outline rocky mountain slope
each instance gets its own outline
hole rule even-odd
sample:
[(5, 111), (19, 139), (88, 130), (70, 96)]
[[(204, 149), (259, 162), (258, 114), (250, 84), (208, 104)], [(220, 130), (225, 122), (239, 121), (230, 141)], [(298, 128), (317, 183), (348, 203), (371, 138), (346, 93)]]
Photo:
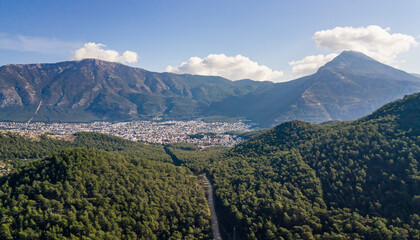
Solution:
[(259, 88), (272, 84), (268, 82), (257, 82), (246, 80), (234, 82), (220, 77), (213, 77), (150, 72), (139, 68), (134, 68), (120, 64), (90, 59), (79, 61), (74, 61), (51, 64), (7, 65), (0, 68), (0, 119), (12, 121), (26, 121), (39, 109), (33, 121), (80, 121), (103, 120), (128, 120), (161, 116), (176, 119), (186, 119), (204, 115), (203, 110), (209, 103), (221, 100), (228, 96), (241, 96)]
[(383, 64), (357, 52), (344, 52), (311, 75), (285, 83), (258, 82), (249, 80), (231, 81), (220, 77), (150, 72), (139, 68), (135, 68), (116, 63), (90, 59), (51, 64), (7, 65), (0, 68), (0, 121), (39, 121), (78, 122), (98, 120), (122, 121), (160, 117), (167, 119), (188, 119), (219, 116), (250, 119), (264, 127), (275, 125), (285, 121), (297, 119), (315, 123), (331, 120), (345, 120), (356, 119), (370, 113), (384, 104), (420, 90), (420, 80), (412, 75)]
[(407, 73), (381, 63), (361, 53), (349, 51), (341, 54), (318, 70), (315, 74), (288, 82), (276, 84), (266, 89), (254, 91), (244, 96), (231, 97), (222, 102), (213, 104), (212, 108), (227, 114), (244, 116), (265, 126), (275, 125), (286, 121), (298, 119), (309, 122), (316, 123), (331, 120), (353, 120), (369, 114), (384, 104), (400, 98), (407, 94), (411, 94), (420, 91), (420, 83), (417, 78)]

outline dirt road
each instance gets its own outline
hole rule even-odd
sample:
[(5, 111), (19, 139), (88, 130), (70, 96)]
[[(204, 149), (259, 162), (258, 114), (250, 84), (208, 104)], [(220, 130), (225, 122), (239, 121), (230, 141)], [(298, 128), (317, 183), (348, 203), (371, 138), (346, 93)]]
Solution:
[(210, 181), (209, 180), (206, 175), (207, 174), (202, 174), (203, 177), (207, 185), (208, 204), (209, 204), (211, 215), (211, 227), (213, 238), (217, 240), (222, 240), (220, 233), (217, 215), (216, 213), (213, 195), (213, 188)]

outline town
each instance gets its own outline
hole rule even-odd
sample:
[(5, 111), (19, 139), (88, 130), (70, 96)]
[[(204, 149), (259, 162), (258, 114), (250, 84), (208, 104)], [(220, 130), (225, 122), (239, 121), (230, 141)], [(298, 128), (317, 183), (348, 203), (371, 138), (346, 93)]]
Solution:
[(0, 122), (0, 128), (6, 130), (18, 132), (37, 133), (51, 133), (63, 135), (73, 134), (79, 132), (98, 132), (112, 135), (135, 141), (150, 143), (157, 143), (162, 144), (166, 143), (183, 142), (196, 144), (200, 146), (211, 146), (215, 145), (232, 146), (244, 140), (236, 134), (238, 133), (250, 131), (251, 125), (240, 121), (232, 123), (226, 122), (206, 122), (199, 120), (193, 121), (142, 121), (120, 122), (115, 123), (107, 122), (77, 123), (50, 123), (36, 122), (32, 123), (4, 122)]

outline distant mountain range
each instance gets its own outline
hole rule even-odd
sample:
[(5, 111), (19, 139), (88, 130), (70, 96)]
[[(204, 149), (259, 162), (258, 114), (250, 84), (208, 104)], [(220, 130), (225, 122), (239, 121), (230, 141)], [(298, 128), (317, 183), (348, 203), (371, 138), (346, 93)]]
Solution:
[(105, 61), (90, 59), (49, 64), (7, 65), (0, 68), (0, 121), (27, 121), (32, 118), (36, 121), (59, 122), (78, 122), (104, 120), (111, 121), (122, 121), (160, 117), (164, 119), (183, 119), (225, 117), (249, 119), (265, 127), (274, 125), (289, 120), (298, 119), (310, 122), (321, 122), (331, 120), (348, 120), (358, 118), (371, 112), (386, 103), (412, 93), (420, 91), (420, 79), (409, 74), (378, 62), (360, 53), (354, 52), (344, 52), (312, 75), (283, 83), (260, 82), (251, 80), (231, 81), (221, 77), (151, 72), (142, 69)]
[(420, 91), (420, 80), (412, 75), (381, 63), (361, 53), (347, 50), (319, 69), (315, 74), (287, 82), (272, 85), (261, 91), (257, 90), (243, 96), (232, 96), (219, 103), (215, 103), (212, 107), (223, 114), (227, 114), (244, 116), (265, 126), (275, 125), (286, 121), (298, 119), (309, 122), (316, 123), (332, 120), (351, 120), (359, 118), (372, 112), (384, 104), (403, 97), (405, 95)]
[(268, 82), (258, 82), (247, 80), (233, 82), (220, 77), (213, 77), (150, 72), (139, 68), (135, 68), (120, 64), (91, 59), (50, 64), (7, 65), (0, 68), (0, 119), (11, 121), (26, 121), (32, 117), (41, 102), (41, 106), (33, 121), (87, 121), (98, 120), (121, 121), (161, 116), (171, 119), (187, 119), (205, 115), (203, 111), (211, 102), (220, 101), (229, 96), (241, 96), (272, 84)]

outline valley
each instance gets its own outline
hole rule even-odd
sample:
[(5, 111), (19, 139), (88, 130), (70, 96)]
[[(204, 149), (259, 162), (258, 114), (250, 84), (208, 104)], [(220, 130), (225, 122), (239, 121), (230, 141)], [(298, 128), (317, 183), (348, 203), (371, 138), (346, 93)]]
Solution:
[(130, 140), (148, 143), (169, 143), (180, 142), (193, 143), (202, 146), (210, 146), (215, 145), (232, 146), (243, 140), (243, 135), (251, 130), (251, 125), (243, 122), (214, 122), (192, 121), (133, 121), (131, 122), (119, 122), (115, 123), (107, 122), (79, 123), (54, 123), (50, 124), (41, 122), (33, 123), (0, 122), (0, 128), (7, 130), (16, 132), (41, 134), (50, 133), (62, 135), (71, 135), (80, 132), (96, 132), (108, 134), (124, 138)]
[[(332, 239), (339, 237), (347, 239), (393, 239), (395, 235), (406, 239), (419, 239), (418, 189), (420, 149), (419, 139), (420, 129), (419, 117), (420, 94), (414, 94), (388, 104), (371, 114), (356, 121), (341, 122), (319, 125), (296, 121), (287, 122), (269, 130), (264, 131), (233, 147), (214, 146), (203, 149), (191, 143), (145, 144), (99, 133), (75, 133), (73, 139), (63, 139), (41, 135), (27, 135), (4, 131), (0, 135), (0, 159), (10, 167), (0, 179), (2, 218), (4, 222), (0, 235), (3, 239), (50, 236), (65, 238), (82, 236), (94, 238), (136, 236), (154, 236), (160, 239), (182, 238), (211, 239), (210, 209), (205, 197), (205, 190), (198, 183), (197, 175), (205, 173), (213, 185), (214, 197), (212, 201), (217, 212), (221, 235), (225, 240), (235, 236), (239, 239)], [(129, 199), (132, 192), (134, 198), (150, 196), (151, 192), (136, 193), (141, 190), (153, 189), (159, 193), (157, 202), (149, 205), (144, 202), (130, 206), (135, 207), (144, 206), (142, 214), (136, 215), (125, 207), (128, 202), (119, 196)], [(103, 174), (127, 189), (128, 193), (122, 193), (100, 178)], [(70, 197), (60, 191), (71, 186), (90, 191), (72, 190)], [(101, 211), (110, 222), (111, 226), (97, 217)], [(142, 185), (140, 189), (132, 188), (133, 181)], [(159, 213), (164, 218), (154, 218), (156, 211), (167, 211)], [(40, 215), (44, 211), (52, 211), (55, 215)], [(98, 209), (84, 207), (99, 203)], [(166, 187), (163, 192), (161, 187), (170, 184), (177, 190)], [(67, 211), (65, 206), (73, 206), (76, 210)], [(28, 219), (38, 219), (36, 226)], [(111, 212), (119, 210), (121, 218)], [(173, 200), (163, 200), (161, 194)], [(171, 205), (160, 205), (169, 201)], [(142, 175), (136, 172), (139, 167)], [(147, 171), (154, 171), (150, 176)]]
[(1, 219), (0, 238), (5, 239), (73, 238), (146, 239), (386, 239), (420, 239), (419, 196), (420, 120), (420, 80), (415, 76), (383, 64), (361, 53), (345, 51), (322, 67), (314, 74), (284, 83), (258, 82), (248, 80), (232, 81), (219, 77), (198, 76), (185, 74), (156, 73), (115, 63), (91, 59), (53, 64), (23, 65), (8, 65), (0, 68), (0, 173), (0, 215)]
[(420, 0), (392, 1), (275, 1), (172, 0), (168, 1), (66, 1), (38, 0), (24, 1), (2, 0), (0, 4), (0, 240), (345, 240), (420, 240)]

